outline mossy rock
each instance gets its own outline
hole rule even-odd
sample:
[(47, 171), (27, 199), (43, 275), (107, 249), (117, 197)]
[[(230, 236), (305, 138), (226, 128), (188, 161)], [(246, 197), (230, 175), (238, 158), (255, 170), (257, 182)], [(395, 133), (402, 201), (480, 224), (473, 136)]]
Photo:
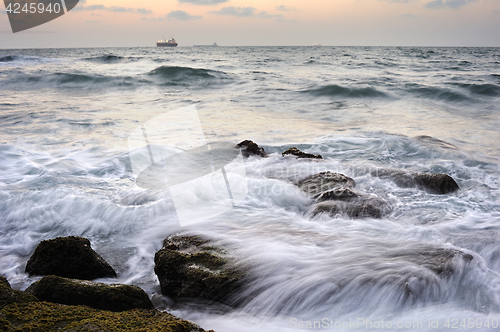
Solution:
[(80, 237), (71, 236), (69, 237), (59, 237), (54, 239), (42, 241), (36, 248), (26, 265), (26, 272), (32, 275), (56, 275), (62, 277), (89, 280), (107, 277), (116, 277), (116, 273), (110, 265), (96, 252), (91, 247), (90, 240)]
[(213, 245), (210, 240), (199, 236), (181, 235), (174, 235), (165, 239), (163, 248), (155, 254), (155, 272), (160, 280), (161, 293), (175, 299), (182, 298), (202, 298), (207, 300), (223, 302), (229, 304), (228, 299), (241, 285), (241, 281), (246, 273), (245, 268), (236, 265), (232, 259), (226, 254), (224, 250)]
[(38, 303), (12, 304), (0, 310), (0, 331), (29, 331), (46, 332), (59, 331), (74, 332), (78, 331), (127, 332), (131, 331), (140, 332), (203, 332), (203, 329), (191, 322), (179, 318), (168, 313), (155, 310), (149, 310), (139, 309), (121, 312), (102, 311), (85, 306), (72, 306), (43, 302)]
[(267, 154), (264, 149), (258, 146), (257, 144), (250, 140), (245, 140), (236, 145), (236, 147), (241, 149), (242, 153), (243, 156), (247, 158), (251, 156), (254, 156), (267, 157)]
[(298, 157), (296, 158), (315, 159), (322, 159), (324, 158), (320, 155), (313, 154), (307, 153), (304, 152), (295, 147), (293, 147), (288, 149), (282, 153), (282, 156), (291, 155)]
[(114, 311), (122, 311), (134, 309), (152, 309), (153, 306), (147, 294), (140, 288), (135, 286), (120, 284), (108, 284), (85, 280), (71, 279), (55, 276), (46, 276), (28, 287), (25, 292), (35, 296), (40, 300), (50, 302), (71, 305), (86, 305), (93, 308), (98, 309)]
[(12, 289), (8, 281), (4, 276), (0, 276), (0, 308), (12, 303), (19, 303), (36, 302), (39, 300), (34, 296), (24, 292)]

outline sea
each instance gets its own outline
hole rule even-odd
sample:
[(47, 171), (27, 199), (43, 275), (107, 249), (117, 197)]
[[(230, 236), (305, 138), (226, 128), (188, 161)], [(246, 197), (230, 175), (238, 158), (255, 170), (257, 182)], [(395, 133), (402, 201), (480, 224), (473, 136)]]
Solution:
[[(218, 332), (322, 330), (343, 331), (500, 331), (500, 48), (409, 47), (182, 47), (170, 48), (0, 49), (0, 271), (15, 289), (22, 290), (41, 277), (26, 275), (25, 264), (40, 241), (63, 236), (81, 236), (90, 239), (93, 248), (115, 268), (117, 279), (98, 279), (103, 282), (133, 284), (145, 289), (157, 307)], [(211, 197), (198, 195), (196, 186), (187, 187), (176, 203), (168, 186), (148, 189), (136, 181), (141, 170), (133, 166), (140, 147), (131, 143), (134, 134), (152, 124), (162, 137), (165, 148), (182, 154), (201, 141), (233, 143), (251, 139), (270, 155), (239, 160), (244, 169), (245, 195), (230, 208), (193, 222), (182, 223), (176, 209), (181, 199), (211, 204)], [(237, 307), (223, 307), (195, 299), (180, 303), (161, 295), (159, 281), (154, 272), (154, 257), (165, 237), (178, 232), (203, 235), (212, 238), (238, 261), (250, 264), (251, 281), (246, 285)], [(313, 200), (295, 186), (295, 181), (323, 171), (338, 172), (355, 179), (357, 191), (390, 202), (391, 211), (380, 219), (309, 214)], [(461, 188), (455, 193), (436, 195), (417, 188), (401, 188), (391, 180), (372, 176), (375, 169), (449, 174)], [(324, 156), (320, 161), (281, 155), (289, 147)], [(454, 258), (444, 262), (438, 254), (444, 250), (468, 254), (473, 260)], [(429, 266), (446, 264), (454, 272), (438, 276)], [(169, 115), (190, 111), (189, 121), (166, 120)]]

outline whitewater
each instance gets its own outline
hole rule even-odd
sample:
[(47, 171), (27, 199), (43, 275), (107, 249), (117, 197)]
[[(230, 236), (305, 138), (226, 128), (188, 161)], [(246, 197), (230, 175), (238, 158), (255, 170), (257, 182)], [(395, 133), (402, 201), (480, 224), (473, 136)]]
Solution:
[[(50, 49), (0, 50), (0, 271), (15, 289), (23, 290), (39, 278), (26, 275), (25, 264), (40, 241), (61, 236), (83, 236), (90, 240), (94, 249), (117, 271), (118, 278), (98, 281), (134, 284), (146, 290), (157, 307), (216, 331), (374, 330), (397, 331), (500, 331), (500, 48), (379, 47), (322, 47), (221, 47)], [(248, 194), (236, 207), (203, 222), (181, 227), (169, 190), (149, 190), (138, 186), (131, 161), (130, 134), (142, 123), (184, 107), (195, 107), (207, 141), (237, 143), (250, 138), (270, 155), (266, 158), (251, 157), (244, 160)], [(165, 237), (177, 232), (209, 236), (239, 261), (251, 263), (252, 280), (238, 296), (245, 301), (235, 309), (195, 300), (179, 303), (162, 295), (153, 260)], [(390, 202), (391, 211), (380, 219), (322, 215), (310, 216), (311, 199), (293, 183), (321, 171), (339, 172), (356, 180), (356, 190)], [(454, 193), (439, 196), (417, 188), (402, 188), (392, 181), (372, 175), (378, 169), (449, 174), (461, 188)], [(443, 249), (461, 252), (472, 259), (451, 259), (454, 273), (441, 278), (428, 267)], [(281, 156), (282, 151), (294, 146), (307, 153), (321, 154), (325, 160), (317, 161)]]

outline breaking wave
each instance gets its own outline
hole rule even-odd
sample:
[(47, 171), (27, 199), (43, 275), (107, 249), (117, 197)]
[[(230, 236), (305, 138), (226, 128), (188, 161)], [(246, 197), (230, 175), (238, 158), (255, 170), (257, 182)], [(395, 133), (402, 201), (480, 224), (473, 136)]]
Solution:
[(330, 97), (360, 98), (369, 98), (384, 97), (388, 97), (387, 94), (374, 88), (370, 87), (364, 87), (360, 88), (340, 86), (333, 84), (311, 89), (301, 91), (310, 94), (314, 96), (323, 97), (323, 96)]

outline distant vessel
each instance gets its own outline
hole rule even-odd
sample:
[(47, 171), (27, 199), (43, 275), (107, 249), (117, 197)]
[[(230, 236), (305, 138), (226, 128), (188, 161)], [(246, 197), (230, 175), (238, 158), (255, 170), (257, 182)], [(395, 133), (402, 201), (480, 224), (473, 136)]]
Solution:
[(322, 46), (322, 44), (320, 43), (314, 43), (313, 46)]
[(178, 44), (176, 40), (173, 37), (167, 41), (164, 37), (164, 39), (159, 41), (156, 43), (157, 47), (174, 47), (178, 46)]
[(218, 46), (216, 42), (212, 43), (214, 44), (208, 45), (193, 45), (196, 47), (218, 47), (219, 45)]

